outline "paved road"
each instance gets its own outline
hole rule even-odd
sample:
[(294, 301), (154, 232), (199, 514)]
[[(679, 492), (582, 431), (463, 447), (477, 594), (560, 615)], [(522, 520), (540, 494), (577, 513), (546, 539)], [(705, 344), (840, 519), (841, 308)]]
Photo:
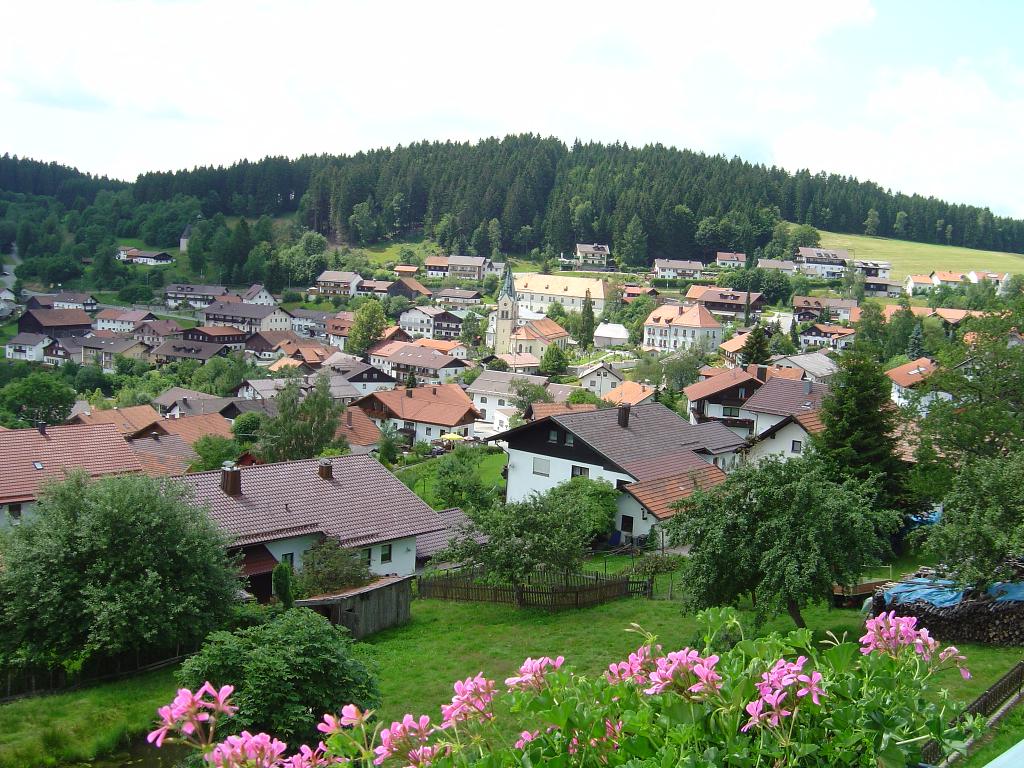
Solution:
[(5, 275), (0, 275), (0, 284), (4, 287), (12, 290), (16, 279), (14, 273), (14, 269), (22, 262), (17, 255), (15, 246), (10, 254), (5, 254), (2, 258), (3, 270), (9, 273)]

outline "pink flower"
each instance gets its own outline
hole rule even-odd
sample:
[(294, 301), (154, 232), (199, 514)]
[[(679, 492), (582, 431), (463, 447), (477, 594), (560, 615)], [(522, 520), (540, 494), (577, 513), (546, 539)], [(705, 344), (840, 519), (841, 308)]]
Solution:
[(816, 671), (812, 671), (810, 675), (802, 674), (797, 676), (797, 680), (805, 684), (803, 688), (798, 689), (797, 693), (797, 697), (804, 697), (809, 695), (815, 705), (820, 705), (820, 696), (824, 694), (824, 690), (819, 685), (822, 679), (822, 675)]
[(287, 747), (285, 743), (271, 737), (265, 733), (253, 734), (244, 730), (240, 735), (228, 737), (205, 756), (206, 760), (219, 768), (235, 768), (243, 765), (255, 768), (274, 768), (283, 755)]
[(959, 670), (963, 679), (970, 679), (971, 676), (969, 671), (963, 664), (966, 660), (965, 656), (959, 653), (958, 649), (954, 646), (948, 646), (940, 652), (939, 659), (940, 663), (944, 663), (952, 659)]
[(524, 749), (527, 743), (531, 742), (539, 736), (539, 731), (529, 731), (525, 730), (520, 733), (519, 739), (513, 745), (518, 749)]
[(648, 674), (649, 685), (643, 692), (649, 695), (656, 695), (673, 688), (682, 693), (707, 694), (719, 689), (721, 677), (713, 670), (720, 657), (713, 655), (703, 659), (696, 650), (685, 648), (679, 651), (671, 652), (665, 656), (655, 659), (655, 669)]
[(564, 657), (558, 656), (557, 658), (543, 657), (536, 659), (529, 658), (525, 659), (519, 670), (519, 675), (507, 678), (504, 683), (511, 689), (523, 689), (538, 690), (544, 687), (545, 681), (545, 676), (548, 670), (556, 670), (564, 664)]
[(764, 700), (760, 698), (753, 700), (746, 705), (745, 710), (750, 715), (750, 719), (741, 729), (742, 732), (747, 732), (752, 728), (760, 724), (765, 717), (763, 712), (764, 704)]
[(407, 758), (411, 750), (426, 744), (433, 730), (430, 725), (430, 717), (424, 714), (417, 720), (410, 714), (406, 714), (401, 722), (392, 722), (391, 727), (383, 729), (380, 734), (380, 745), (375, 748), (375, 754), (374, 765), (380, 765), (391, 757), (400, 757)]
[(353, 704), (347, 704), (342, 707), (340, 719), (330, 714), (324, 714), (322, 722), (317, 725), (317, 729), (321, 732), (327, 734), (335, 734), (340, 733), (343, 728), (358, 726), (366, 722), (370, 714), (369, 712), (365, 713), (361, 711)]
[[(612, 683), (627, 681), (638, 683), (644, 682), (648, 675), (654, 668), (654, 657), (651, 647), (645, 645), (630, 654), (627, 660), (610, 664), (606, 673), (607, 680)], [(656, 649), (660, 652), (660, 646)]]
[(454, 686), (455, 695), (452, 699), (450, 704), (442, 706), (442, 728), (446, 728), (450, 725), (479, 715), (485, 719), (493, 717), (489, 710), (494, 696), (494, 681), (484, 678), (481, 672), (477, 676), (456, 682)]

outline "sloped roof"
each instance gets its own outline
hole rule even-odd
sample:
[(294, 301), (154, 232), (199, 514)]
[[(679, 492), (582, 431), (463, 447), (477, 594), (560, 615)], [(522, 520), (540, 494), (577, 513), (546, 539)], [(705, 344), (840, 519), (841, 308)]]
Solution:
[(594, 332), (595, 337), (604, 337), (608, 338), (628, 340), (629, 336), (629, 330), (623, 325), (619, 323), (609, 323), (601, 322), (596, 328)]
[(602, 396), (604, 401), (617, 405), (627, 403), (631, 405), (636, 405), (646, 401), (653, 397), (656, 392), (655, 387), (633, 381), (626, 380)]
[(464, 346), (460, 341), (456, 340), (428, 339), (430, 338), (422, 338), (416, 339), (411, 343), (414, 345), (439, 351), (447, 354), (460, 347)]
[(935, 271), (931, 273), (932, 277), (936, 278), (942, 282), (960, 282), (967, 277), (965, 273), (946, 271)]
[(95, 409), (88, 413), (82, 413), (71, 419), (71, 423), (86, 424), (111, 424), (116, 426), (121, 434), (133, 434), (161, 420), (160, 414), (150, 405), (141, 405), (122, 408)]
[(181, 398), (186, 397), (196, 400), (207, 399), (217, 399), (217, 396), (207, 393), (185, 388), (175, 386), (168, 389), (152, 400), (153, 403), (161, 407), (170, 407)]
[(396, 418), (408, 421), (422, 422), (451, 427), (460, 425), (476, 419), (479, 415), (466, 393), (456, 384), (442, 384), (438, 385), (377, 391), (358, 400), (353, 405), (370, 411), (377, 410), (381, 404)]
[(416, 559), (422, 559), (429, 558), (446, 549), (452, 539), (469, 520), (461, 509), (452, 508), (435, 512), (437, 529), (417, 536), (416, 545)]
[(513, 391), (514, 382), (522, 381), (541, 386), (545, 385), (547, 381), (546, 377), (506, 371), (498, 371), (486, 369), (467, 387), (467, 392), (471, 394), (478, 394), (511, 395)]
[(449, 264), (449, 257), (441, 255), (433, 254), (426, 257), (424, 263), (426, 268), (433, 267), (440, 267), (447, 268)]
[(218, 355), (226, 349), (226, 345), (220, 343), (196, 341), (186, 341), (178, 339), (168, 339), (155, 348), (152, 352), (152, 356), (158, 358), (167, 356), (201, 360), (207, 360)]
[(770, 438), (789, 424), (797, 424), (810, 436), (823, 432), (824, 426), (821, 420), (820, 411), (816, 410), (787, 416), (757, 436), (751, 439), (750, 445)]
[(538, 367), (540, 363), (540, 359), (535, 355), (531, 353), (503, 353), (495, 356), (508, 364), (511, 368), (522, 367)]
[[(431, 370), (437, 370), (450, 367), (468, 367), (468, 362), (445, 354), (439, 351), (410, 343), (402, 343), (401, 347), (387, 355), (387, 360), (392, 363), (416, 366)], [(381, 354), (379, 351), (373, 354)]]
[(44, 334), (40, 334), (24, 332), (20, 332), (7, 340), (6, 344), (11, 345), (18, 345), (35, 346), (41, 343), (50, 341), (50, 337)]
[(838, 370), (838, 366), (832, 358), (821, 352), (810, 352), (801, 354), (787, 355), (776, 355), (771, 358), (772, 363), (783, 359), (788, 360), (799, 368), (816, 377), (826, 377), (832, 375)]
[(592, 411), (597, 409), (597, 405), (593, 403), (585, 403), (575, 404), (550, 402), (537, 402), (530, 404), (524, 417), (534, 420), (538, 420), (552, 416), (576, 412), (585, 412)]
[(548, 318), (530, 320), (515, 330), (512, 335), (513, 338), (540, 339), (550, 342), (569, 337), (569, 333), (556, 322)]
[(927, 285), (931, 286), (933, 284), (930, 275), (909, 275), (907, 279), (914, 284)]
[(529, 293), (568, 297), (583, 299), (589, 289), (592, 300), (596, 301), (605, 299), (605, 282), (598, 279), (558, 275), (545, 275), (537, 273), (518, 273), (514, 275), (515, 288), (518, 294)]
[(745, 347), (747, 334), (745, 333), (737, 333), (729, 339), (723, 342), (719, 345), (719, 349), (727, 353), (738, 353)]
[(912, 387), (934, 373), (938, 367), (935, 362), (926, 357), (921, 358), (893, 368), (886, 371), (886, 375), (899, 386), (906, 388)]
[(150, 436), (129, 439), (128, 444), (135, 454), (144, 474), (153, 477), (177, 476), (186, 473), (188, 468), (197, 457), (191, 446), (178, 435), (155, 434)]
[(440, 299), (449, 298), (456, 298), (467, 299), (480, 298), (482, 295), (480, 291), (476, 290), (453, 288), (444, 288), (437, 293), (436, 297)]
[(760, 413), (784, 416), (819, 410), (822, 400), (829, 390), (828, 385), (807, 381), (798, 381), (780, 378), (773, 378), (764, 383), (744, 404), (744, 409)]
[(160, 336), (166, 336), (181, 333), (183, 329), (179, 323), (172, 319), (162, 320), (159, 319), (155, 320), (145, 320), (137, 324), (133, 330), (134, 333), (140, 333), (142, 329), (148, 327), (156, 334)]
[(333, 479), (320, 478), (316, 459), (240, 467), (241, 496), (229, 496), (220, 489), (221, 470), (183, 476), (180, 481), (193, 488), (197, 502), (208, 507), (213, 521), (239, 545), (264, 543), (286, 537), (317, 532), (336, 539), (344, 546), (360, 546), (412, 536), (437, 530), (437, 514), (377, 461), (369, 456), (350, 455), (331, 459)]
[(395, 282), (395, 284), (402, 284), (410, 290), (414, 292), (428, 297), (432, 295), (432, 292), (416, 279), (411, 277), (400, 277)]
[(354, 272), (348, 271), (326, 270), (316, 278), (317, 282), (325, 281), (334, 282), (350, 282), (361, 277)]
[(380, 440), (381, 432), (374, 422), (359, 408), (349, 407), (342, 415), (334, 437), (345, 437), (349, 445), (368, 446), (376, 445)]
[(26, 311), (25, 315), (32, 316), (42, 327), (82, 326), (91, 326), (92, 319), (83, 309), (32, 309)]
[(850, 335), (856, 333), (856, 329), (849, 327), (828, 324), (816, 323), (811, 327), (824, 335), (839, 337)]
[(47, 426), (45, 435), (34, 429), (7, 430), (0, 433), (0, 467), (4, 468), (0, 476), (0, 504), (30, 501), (36, 499), (41, 485), (47, 480), (62, 480), (67, 472), (80, 470), (92, 477), (141, 472), (142, 467), (114, 424)]
[(734, 368), (722, 373), (690, 385), (683, 390), (684, 394), (691, 403), (718, 393), (737, 385), (748, 383), (757, 388), (763, 384), (756, 377), (749, 374), (741, 368)]
[(663, 259), (656, 259), (654, 263), (655, 268), (682, 270), (694, 270), (698, 271), (704, 268), (703, 263), (698, 261)]
[(218, 413), (207, 413), (183, 416), (171, 419), (162, 419), (158, 425), (170, 434), (180, 436), (189, 446), (194, 446), (199, 439), (207, 435), (214, 435), (231, 439), (233, 435), (229, 421)]
[(722, 328), (720, 324), (702, 303), (688, 306), (666, 304), (655, 308), (644, 321), (644, 325), (653, 325), (674, 326), (694, 328)]
[(671, 505), (692, 495), (696, 489), (706, 490), (724, 482), (726, 476), (723, 470), (716, 466), (698, 459), (699, 464), (688, 467), (679, 472), (662, 477), (635, 482), (625, 486), (624, 490), (632, 496), (660, 520), (664, 520), (673, 516), (675, 512)]
[(231, 317), (239, 317), (244, 319), (261, 320), (278, 311), (282, 312), (291, 317), (290, 313), (277, 305), (264, 305), (241, 303), (214, 302), (201, 311), (206, 317), (221, 315)]

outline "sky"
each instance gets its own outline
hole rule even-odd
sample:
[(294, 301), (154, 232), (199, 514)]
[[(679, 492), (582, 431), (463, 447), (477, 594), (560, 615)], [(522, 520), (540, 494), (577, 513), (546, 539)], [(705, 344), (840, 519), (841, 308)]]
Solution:
[(339, 154), (427, 139), (464, 141), (523, 132), (587, 141), (658, 143), (795, 169), (836, 172), (873, 180), (889, 188), (991, 207), (996, 214), (1024, 217), (1024, 196), (1017, 192), (1024, 173), (1024, 60), (1024, 3), (852, 0), (757, 2), (493, 2), (300, 0), (285, 2), (189, 0), (36, 0), (4, 8), (5, 41), (0, 46), (0, 151), (73, 165), (83, 170), (131, 180), (140, 172), (223, 164), (270, 155)]

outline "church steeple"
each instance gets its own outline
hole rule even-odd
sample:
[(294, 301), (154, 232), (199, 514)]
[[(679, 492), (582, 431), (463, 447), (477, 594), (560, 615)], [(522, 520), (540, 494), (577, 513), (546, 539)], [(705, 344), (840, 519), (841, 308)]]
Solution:
[(508, 296), (513, 302), (517, 301), (517, 297), (514, 282), (514, 278), (510, 263), (506, 262), (503, 274), (503, 280), (501, 289), (498, 295), (499, 300), (504, 296)]
[(511, 265), (506, 261), (501, 290), (499, 291), (495, 316), (494, 350), (496, 354), (503, 354), (513, 352), (512, 345), (512, 336), (518, 326), (518, 302)]

